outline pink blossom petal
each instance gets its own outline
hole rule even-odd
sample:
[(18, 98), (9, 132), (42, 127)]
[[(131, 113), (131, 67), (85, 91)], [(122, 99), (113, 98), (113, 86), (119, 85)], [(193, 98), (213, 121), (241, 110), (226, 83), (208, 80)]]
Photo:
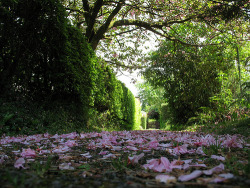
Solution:
[(212, 183), (220, 183), (225, 181), (225, 179), (220, 177), (218, 177), (213, 179), (209, 182)]
[(40, 150), (39, 154), (48, 154), (52, 152), (49, 150)]
[(65, 142), (65, 145), (69, 147), (78, 146), (78, 144), (73, 140), (67, 140), (69, 141)]
[(162, 157), (159, 159), (152, 159), (146, 162), (149, 163), (142, 166), (146, 169), (150, 169), (157, 172), (171, 172), (173, 168), (177, 168), (180, 169), (183, 167), (180, 165), (176, 165), (176, 161), (174, 161), (170, 163), (170, 162), (166, 157)]
[(73, 133), (65, 134), (61, 135), (61, 138), (66, 138), (73, 139), (77, 137), (79, 135), (75, 132), (71, 132)]
[(188, 164), (184, 164), (183, 169), (186, 170), (191, 167), (208, 167), (204, 164), (194, 164), (190, 165)]
[(134, 151), (138, 151), (138, 148), (131, 146), (127, 146), (126, 149)]
[(190, 174), (186, 175), (182, 175), (177, 179), (180, 181), (188, 181), (196, 178), (203, 174), (204, 173), (200, 170), (196, 170), (194, 171)]
[(212, 155), (211, 154), (211, 158), (223, 161), (225, 161), (225, 157), (222, 156)]
[(193, 160), (194, 159), (189, 159), (187, 160), (183, 160), (184, 163), (187, 164), (191, 163)]
[(158, 175), (154, 178), (157, 180), (157, 181), (165, 183), (175, 183), (177, 181), (175, 177), (174, 176), (164, 175), (160, 175), (162, 174)]
[(189, 164), (184, 164), (183, 167), (184, 170), (186, 170), (191, 167), (190, 166)]
[(155, 166), (151, 169), (157, 172), (166, 172), (166, 169), (162, 163), (160, 164)]
[(220, 171), (224, 170), (224, 164), (221, 163), (221, 164), (209, 170), (205, 170), (202, 172), (206, 175), (211, 175), (215, 172), (222, 172)]
[(236, 135), (230, 136), (232, 135), (227, 135), (227, 139), (225, 140), (224, 141), (222, 144), (227, 147), (239, 148), (243, 148), (242, 143), (243, 145), (243, 141), (239, 139), (238, 139)]
[(161, 162), (167, 170), (168, 169), (170, 168), (170, 164), (169, 160), (165, 157), (161, 157), (160, 162), (161, 160)]
[(226, 179), (230, 179), (234, 177), (234, 175), (230, 173), (226, 173), (228, 174), (219, 174), (219, 176)]
[(116, 155), (112, 154), (106, 154), (108, 155), (104, 155), (102, 159), (112, 158), (116, 158)]
[(158, 166), (160, 161), (158, 160), (160, 159), (150, 159), (152, 160), (148, 160), (147, 162), (148, 163), (142, 166), (146, 169), (152, 169)]
[(105, 155), (109, 152), (107, 151), (102, 151), (98, 154), (101, 155)]
[(138, 162), (144, 155), (144, 153), (139, 154), (141, 155), (135, 155), (131, 157), (128, 157), (128, 159), (131, 163), (132, 164), (138, 163)]
[(178, 169), (182, 169), (182, 165), (179, 164), (180, 161), (176, 160), (175, 160), (171, 162), (170, 167), (171, 169), (175, 168)]
[(18, 159), (17, 159), (14, 165), (15, 168), (24, 168), (25, 170), (25, 167), (23, 166), (25, 163), (25, 159), (24, 158), (20, 158)]
[(156, 149), (159, 144), (159, 142), (155, 140), (156, 141), (153, 141), (149, 142), (147, 147), (150, 149), (153, 148), (151, 149)]
[(36, 157), (36, 151), (29, 148), (27, 149), (23, 149), (21, 155), (23, 158), (31, 158)]
[(52, 138), (57, 139), (61, 137), (57, 134), (55, 134), (55, 135), (50, 138)]
[(173, 153), (176, 155), (178, 155), (188, 153), (187, 146), (185, 145), (181, 145), (183, 146), (178, 146), (173, 149)]
[(118, 151), (122, 150), (122, 147), (120, 146), (112, 146), (112, 149), (110, 150)]
[(57, 148), (56, 148), (51, 152), (55, 153), (64, 153), (70, 151), (70, 148), (67, 146), (61, 146)]
[(205, 155), (205, 153), (203, 151), (202, 147), (198, 147), (196, 151), (196, 153), (201, 155)]
[(59, 165), (59, 169), (62, 170), (74, 170), (74, 167), (71, 166), (71, 163), (63, 163)]
[(92, 158), (92, 157), (88, 151), (87, 153), (83, 154), (79, 154), (82, 156), (86, 158)]

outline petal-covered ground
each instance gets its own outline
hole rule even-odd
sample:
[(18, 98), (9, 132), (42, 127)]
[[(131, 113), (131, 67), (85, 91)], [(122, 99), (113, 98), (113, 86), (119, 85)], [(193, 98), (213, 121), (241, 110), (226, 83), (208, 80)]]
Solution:
[(239, 135), (219, 135), (205, 134), (194, 132), (172, 132), (152, 130), (150, 131), (130, 131), (110, 132), (72, 133), (60, 135), (41, 134), (37, 135), (12, 137), (6, 136), (2, 136), (0, 140), (0, 182), (3, 187), (75, 187), (84, 185), (84, 187), (172, 187), (180, 185), (192, 186), (201, 186), (206, 187), (210, 185), (250, 186), (249, 173), (249, 139)]

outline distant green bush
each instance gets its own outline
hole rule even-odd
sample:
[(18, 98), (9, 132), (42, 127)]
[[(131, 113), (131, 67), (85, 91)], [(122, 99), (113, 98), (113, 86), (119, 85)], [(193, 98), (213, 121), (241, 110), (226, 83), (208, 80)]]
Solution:
[(141, 126), (143, 129), (147, 129), (147, 115), (145, 114), (146, 115), (142, 115), (141, 120)]
[(161, 103), (160, 116), (160, 127), (161, 129), (165, 129), (166, 128), (166, 124), (169, 120), (170, 121), (171, 116), (169, 111), (169, 107), (167, 103), (163, 103), (162, 105)]
[(141, 104), (139, 99), (135, 98), (135, 122), (133, 128), (133, 130), (137, 130), (142, 129), (141, 124)]

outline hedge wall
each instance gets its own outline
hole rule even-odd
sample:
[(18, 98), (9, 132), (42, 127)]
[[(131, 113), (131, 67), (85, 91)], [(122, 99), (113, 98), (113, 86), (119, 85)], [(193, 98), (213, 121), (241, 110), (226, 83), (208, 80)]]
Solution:
[(122, 129), (132, 129), (136, 127), (135, 112), (135, 98), (125, 85), (116, 79), (115, 75), (109, 67), (103, 62), (97, 59), (94, 52), (86, 41), (81, 31), (71, 25), (67, 19), (66, 12), (59, 0), (7, 0), (1, 2), (0, 25), (0, 116), (0, 126), (2, 133), (6, 132), (26, 130), (48, 129), (65, 130), (70, 127), (73, 130), (84, 128), (93, 128), (88, 126), (90, 119), (102, 117), (107, 120), (107, 125), (114, 124)]
[(166, 122), (169, 120), (170, 120), (171, 117), (168, 104), (166, 103), (162, 103), (164, 104), (161, 104), (160, 121), (160, 126), (163, 130), (166, 126)]
[(136, 104), (135, 98), (131, 91), (125, 86), (125, 84), (118, 80), (112, 70), (102, 62), (102, 66), (98, 68), (99, 74), (98, 78), (96, 83), (99, 83), (95, 86), (94, 99), (94, 103), (93, 107), (99, 112), (99, 116), (101, 112), (102, 113), (106, 113), (106, 124), (114, 124), (121, 129), (136, 129), (137, 119), (136, 119), (138, 111), (136, 115)]

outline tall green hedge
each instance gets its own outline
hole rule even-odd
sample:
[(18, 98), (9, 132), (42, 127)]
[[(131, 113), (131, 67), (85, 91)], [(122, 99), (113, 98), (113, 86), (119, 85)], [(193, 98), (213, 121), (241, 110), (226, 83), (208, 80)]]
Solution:
[(112, 70), (102, 62), (102, 66), (98, 68), (99, 74), (98, 73), (97, 83), (95, 87), (94, 98), (94, 107), (99, 113), (105, 113), (107, 117), (106, 121), (111, 124), (115, 124), (121, 129), (134, 129), (136, 122), (136, 117), (135, 98), (131, 91), (125, 86), (125, 84), (118, 80)]
[(146, 113), (142, 115), (144, 116), (141, 117), (141, 126), (143, 129), (147, 129), (147, 114)]
[(133, 130), (137, 130), (142, 129), (141, 124), (141, 115), (142, 117), (141, 110), (141, 104), (139, 99), (137, 98), (135, 98), (135, 121), (134, 125)]
[[(67, 19), (65, 9), (61, 4), (59, 0), (7, 0), (1, 1), (0, 22), (0, 96), (6, 100), (15, 101), (25, 100), (31, 102), (28, 104), (40, 103), (36, 105), (45, 111), (49, 111), (60, 105), (67, 111), (74, 111), (71, 107), (77, 108), (78, 114), (81, 118), (83, 127), (87, 121), (90, 107), (94, 102), (94, 97), (93, 95), (97, 78), (97, 68), (99, 64), (92, 49), (90, 48), (83, 35), (79, 30), (73, 27)], [(28, 114), (23, 115), (28, 117)]]
[[(0, 118), (9, 119), (8, 121), (0, 122), (1, 128), (8, 124), (8, 126), (12, 126), (13, 122), (19, 122), (14, 129), (8, 128), (7, 131), (23, 129), (24, 125), (29, 129), (38, 125), (45, 128), (51, 125), (60, 124), (59, 129), (65, 129), (62, 127), (84, 128), (93, 117), (93, 110), (97, 116), (102, 114), (109, 124), (114, 124), (118, 126), (122, 129), (132, 129), (136, 127), (135, 102), (135, 98), (131, 92), (124, 84), (117, 80), (112, 70), (102, 61), (98, 60), (93, 51), (90, 47), (81, 31), (70, 24), (66, 17), (66, 12), (59, 0), (6, 0), (1, 2), (0, 21), (0, 94), (1, 104), (6, 104), (7, 98), (12, 102), (0, 110)], [(13, 115), (15, 107), (20, 99), (24, 100), (18, 109), (23, 112), (18, 115)], [(60, 119), (60, 114), (56, 111), (63, 113), (64, 117)], [(37, 112), (37, 117), (30, 112)], [(33, 105), (30, 109), (27, 104)], [(33, 116), (37, 121), (32, 121)], [(78, 127), (74, 127), (76, 124), (76, 119)], [(26, 117), (30, 117), (26, 122)], [(26, 104), (25, 100), (30, 102)], [(5, 113), (6, 109), (10, 111)]]
[(164, 129), (166, 125), (166, 123), (169, 119), (170, 120), (171, 117), (168, 104), (167, 103), (163, 103), (162, 105), (161, 103), (160, 118), (160, 128)]

